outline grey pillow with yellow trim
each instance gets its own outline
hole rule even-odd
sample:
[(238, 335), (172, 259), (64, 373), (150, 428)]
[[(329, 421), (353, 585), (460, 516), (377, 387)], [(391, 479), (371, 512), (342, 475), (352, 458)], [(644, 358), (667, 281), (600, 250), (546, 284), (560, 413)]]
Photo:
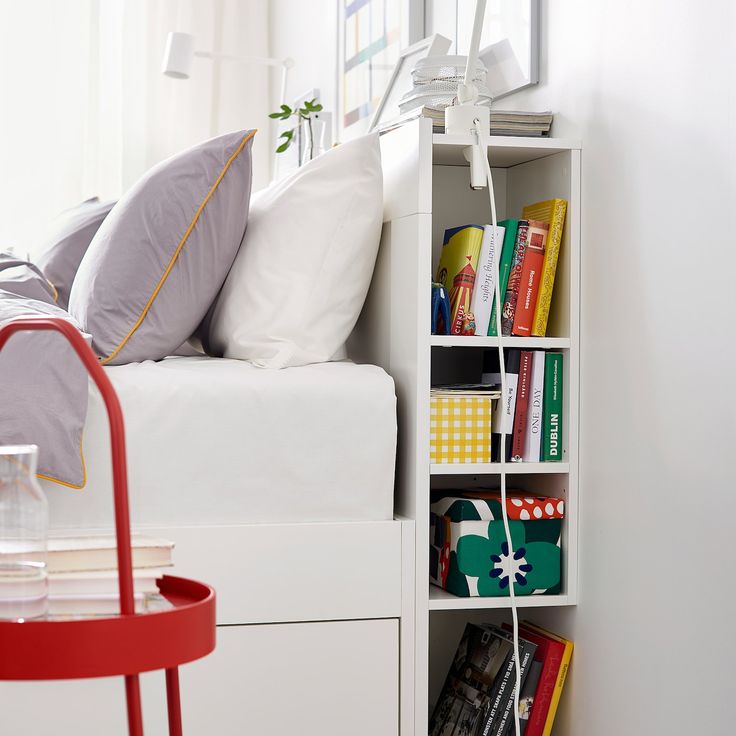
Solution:
[(251, 151), (254, 130), (228, 134), (212, 139), (158, 164), (143, 176), (116, 204), (101, 225), (82, 260), (71, 290), (69, 312), (92, 337), (92, 344), (103, 364), (121, 364), (149, 359), (158, 360), (170, 354), (194, 333), (220, 290), (236, 255), (247, 225), (252, 176)]

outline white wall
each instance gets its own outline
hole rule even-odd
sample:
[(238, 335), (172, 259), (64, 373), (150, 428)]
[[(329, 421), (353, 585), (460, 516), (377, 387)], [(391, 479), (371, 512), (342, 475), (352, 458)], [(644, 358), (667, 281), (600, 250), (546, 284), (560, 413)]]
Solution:
[(577, 648), (571, 696), (567, 700), (561, 732), (581, 736), (720, 734), (732, 733), (733, 662), (736, 646), (732, 630), (733, 580), (736, 553), (730, 543), (736, 506), (732, 457), (736, 398), (728, 389), (728, 367), (736, 357), (733, 341), (733, 275), (736, 268), (736, 237), (716, 224), (736, 201), (736, 147), (732, 138), (736, 113), (733, 79), (736, 57), (726, 35), (736, 22), (736, 7), (726, 0), (705, 4), (667, 0), (611, 3), (562, 0), (543, 4), (542, 85), (503, 102), (508, 106), (556, 110), (556, 134), (583, 138), (583, 275), (581, 601), (576, 613), (559, 615), (559, 624), (575, 636)]
[[(735, 645), (733, 623), (736, 558), (732, 530), (736, 521), (736, 475), (734, 461), (736, 399), (728, 385), (736, 354), (734, 345), (736, 241), (730, 218), (736, 198), (736, 92), (736, 52), (730, 38), (736, 23), (736, 5), (727, 0), (698, 3), (681, 0), (618, 1), (542, 0), (541, 85), (502, 101), (503, 108), (553, 109), (556, 135), (583, 138), (583, 284), (581, 600), (576, 611), (557, 614), (549, 620), (575, 637), (576, 649), (572, 678), (556, 733), (577, 736), (732, 734)], [(272, 41), (276, 47), (287, 38), (303, 79), (328, 90), (335, 71), (328, 63), (335, 23), (325, 13), (317, 12), (306, 27), (324, 39), (315, 55), (295, 44), (295, 29), (279, 14), (298, 5), (294, 0), (277, 0), (272, 18)]]

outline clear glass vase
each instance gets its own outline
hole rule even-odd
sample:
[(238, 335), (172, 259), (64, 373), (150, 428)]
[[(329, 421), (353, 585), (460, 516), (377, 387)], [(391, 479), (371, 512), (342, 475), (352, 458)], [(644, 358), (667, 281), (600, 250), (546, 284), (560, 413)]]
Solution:
[(0, 446), (0, 619), (20, 621), (45, 616), (48, 609), (47, 559), (48, 511), (47, 500), (36, 477), (38, 447), (34, 445)]

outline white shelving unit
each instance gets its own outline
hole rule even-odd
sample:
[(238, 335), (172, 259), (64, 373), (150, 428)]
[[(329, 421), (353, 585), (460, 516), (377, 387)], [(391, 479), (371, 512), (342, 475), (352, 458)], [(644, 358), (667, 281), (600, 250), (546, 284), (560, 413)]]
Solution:
[[(498, 485), (502, 464), (434, 465), (429, 462), (429, 396), (431, 383), (447, 380), (477, 380), (484, 349), (498, 347), (499, 338), (430, 336), (430, 282), (439, 257), (445, 228), (458, 225), (489, 222), (488, 191), (470, 191), (468, 166), (462, 150), (472, 144), (471, 137), (434, 134), (429, 120), (416, 120), (381, 136), (384, 177), (384, 227), (374, 283), (350, 351), (384, 367), (395, 378), (399, 416), (396, 513), (416, 521), (414, 560), (416, 575), (414, 622), (402, 625), (402, 657), (413, 656), (414, 672), (406, 671), (402, 696), (401, 735), (427, 736), (428, 719), (466, 620), (497, 616), (510, 605), (508, 598), (459, 598), (429, 584), (429, 511), (432, 489)], [(509, 484), (566, 500), (566, 518), (563, 528), (563, 580), (560, 595), (518, 597), (518, 606), (541, 612), (548, 607), (576, 605), (577, 597), (580, 213), (581, 147), (573, 140), (503, 137), (490, 139), (489, 158), (493, 170), (499, 219), (520, 215), (523, 205), (557, 196), (569, 202), (556, 278), (547, 338), (500, 338), (503, 347), (560, 350), (563, 354), (563, 461), (559, 463), (507, 463), (502, 467), (511, 478)]]

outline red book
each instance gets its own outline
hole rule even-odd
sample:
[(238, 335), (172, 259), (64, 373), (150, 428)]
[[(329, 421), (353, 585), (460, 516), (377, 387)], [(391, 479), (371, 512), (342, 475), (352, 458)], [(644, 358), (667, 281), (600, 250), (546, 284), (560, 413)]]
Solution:
[(530, 336), (533, 322), (539, 286), (544, 263), (545, 253), (550, 224), (541, 221), (528, 220), (527, 244), (521, 272), (519, 289), (511, 334), (521, 336)]
[[(528, 628), (522, 624), (519, 631), (521, 637), (537, 645), (534, 659), (543, 663), (538, 685), (535, 693), (530, 715), (523, 736), (542, 736), (561, 663), (565, 647), (564, 643), (547, 638), (539, 632)], [(504, 628), (511, 631), (511, 627), (507, 624), (503, 624)]]
[(533, 356), (533, 351), (521, 351), (518, 379), (516, 402), (512, 434), (511, 462), (518, 462), (522, 461), (525, 447), (526, 427), (528, 420), (529, 398), (531, 386), (531, 372)]

